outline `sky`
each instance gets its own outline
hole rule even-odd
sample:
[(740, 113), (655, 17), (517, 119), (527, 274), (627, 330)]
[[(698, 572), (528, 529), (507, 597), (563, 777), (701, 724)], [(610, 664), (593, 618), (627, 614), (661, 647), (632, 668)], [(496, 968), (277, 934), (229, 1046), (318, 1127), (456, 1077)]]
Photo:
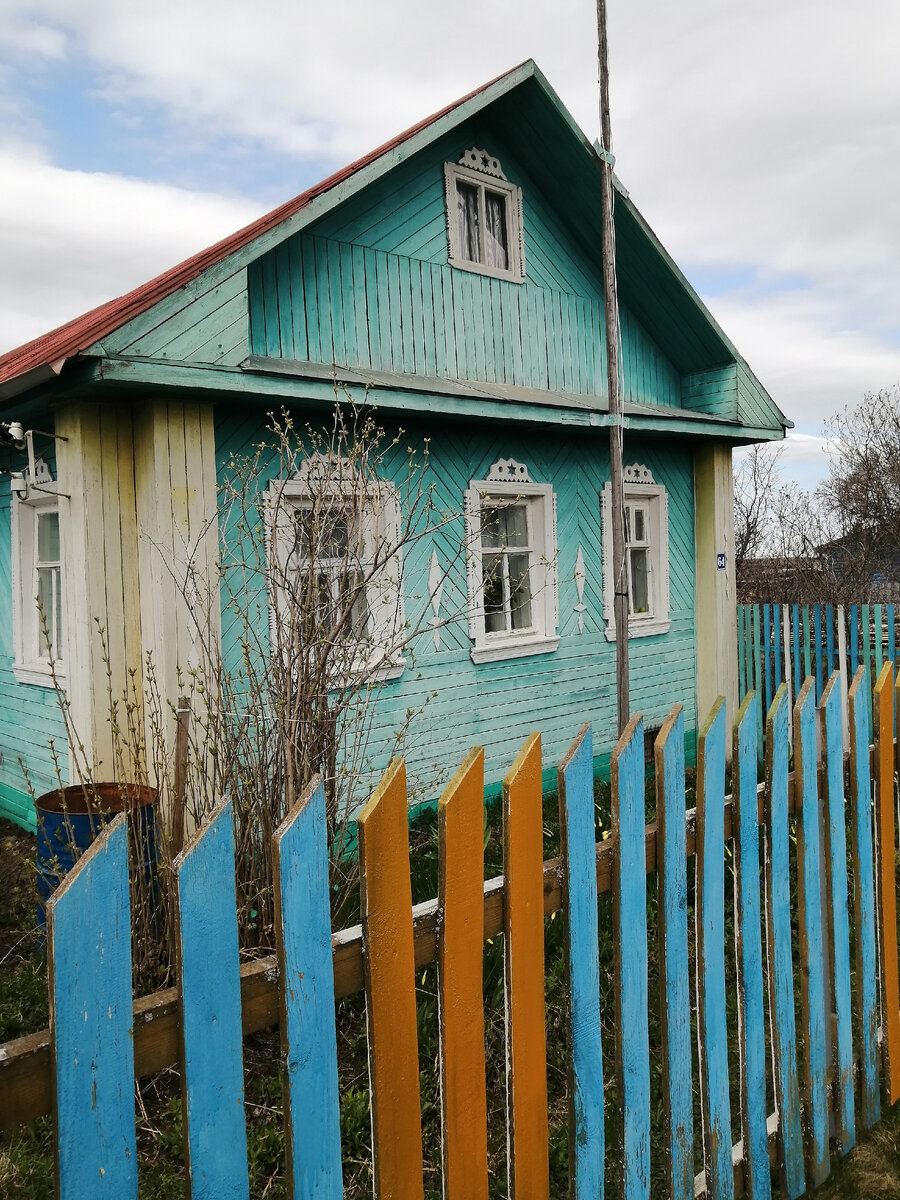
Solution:
[[(155, 0), (152, 5), (109, 0), (0, 0), (0, 353), (147, 279), (237, 228), (440, 107), (526, 58), (533, 57), (584, 130), (593, 138), (597, 132), (596, 21), (593, 0), (468, 0), (312, 3), (302, 0)], [(829, 415), (900, 378), (900, 6), (889, 0), (753, 0), (608, 0), (615, 169), (636, 204), (796, 429), (781, 460), (784, 472), (810, 487), (827, 471), (822, 432)]]

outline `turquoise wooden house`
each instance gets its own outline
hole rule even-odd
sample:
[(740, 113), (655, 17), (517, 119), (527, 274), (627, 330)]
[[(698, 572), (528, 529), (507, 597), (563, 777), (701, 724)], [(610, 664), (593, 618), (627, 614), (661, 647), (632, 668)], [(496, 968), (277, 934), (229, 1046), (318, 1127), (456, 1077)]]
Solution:
[[(410, 773), (427, 793), (435, 766), (450, 767), (475, 742), (486, 747), (486, 779), (496, 785), (528, 730), (541, 729), (548, 778), (582, 720), (592, 720), (599, 766), (615, 742), (614, 631), (607, 565), (609, 456), (600, 259), (599, 157), (532, 61), (527, 62), (436, 114), (237, 233), (147, 284), (0, 358), (0, 418), (12, 424), (0, 505), (0, 812), (28, 824), (31, 812), (20, 761), (39, 790), (54, 783), (51, 740), (65, 759), (65, 735), (52, 677), (62, 683), (87, 756), (109, 762), (107, 675), (91, 629), (106, 627), (114, 689), (145, 670), (148, 653), (170, 698), (192, 650), (192, 615), (159, 559), (189, 553), (212, 584), (216, 577), (217, 484), (231, 459), (259, 441), (268, 412), (285, 407), (305, 422), (328, 422), (335, 403), (334, 376), (372, 403), (389, 435), (402, 426), (404, 445), (429, 446), (428, 477), (438, 504), (459, 518), (409, 554), (393, 581), (401, 603), (423, 595), (435, 610), (411, 666), (393, 662), (378, 696), (379, 720), (385, 729), (422, 706), (407, 753)], [(619, 186), (615, 211), (621, 320), (629, 570), (632, 705), (652, 729), (678, 700), (690, 732), (718, 693), (736, 700), (731, 453), (735, 445), (783, 437), (788, 423)], [(228, 660), (230, 627), (219, 611), (210, 629)], [(303, 505), (302, 472), (285, 492)], [(461, 597), (464, 619), (442, 621)], [(37, 594), (49, 629), (41, 635)]]

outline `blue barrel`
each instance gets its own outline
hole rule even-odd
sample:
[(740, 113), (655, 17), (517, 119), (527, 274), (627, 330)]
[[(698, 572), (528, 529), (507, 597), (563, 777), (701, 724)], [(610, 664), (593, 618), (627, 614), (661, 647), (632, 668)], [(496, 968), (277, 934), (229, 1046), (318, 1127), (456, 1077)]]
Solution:
[(133, 867), (137, 867), (151, 893), (155, 895), (158, 857), (158, 835), (156, 819), (157, 789), (141, 785), (102, 783), (69, 786), (49, 792), (37, 798), (35, 802), (37, 824), (37, 924), (39, 931), (45, 927), (47, 901), (80, 856), (87, 850), (106, 824), (122, 811), (128, 812), (129, 840)]

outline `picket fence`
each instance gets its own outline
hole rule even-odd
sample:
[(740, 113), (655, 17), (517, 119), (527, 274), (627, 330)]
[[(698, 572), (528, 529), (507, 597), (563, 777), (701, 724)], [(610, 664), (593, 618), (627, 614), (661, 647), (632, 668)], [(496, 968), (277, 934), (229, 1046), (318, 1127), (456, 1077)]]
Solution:
[(837, 672), (840, 678), (844, 747), (849, 747), (849, 684), (861, 664), (867, 669), (867, 695), (871, 695), (871, 681), (877, 678), (884, 661), (896, 661), (895, 604), (843, 604), (741, 604), (737, 606), (739, 695), (755, 689), (763, 701), (758, 720), (757, 736), (761, 758), (764, 745), (763, 712), (768, 710), (781, 683), (786, 682), (790, 700), (794, 702), (806, 677), (814, 677), (817, 704), (832, 673)]
[[(733, 797), (726, 798), (726, 714), (720, 699), (700, 735), (695, 810), (686, 810), (683, 714), (675, 707), (655, 740), (657, 825), (645, 826), (645, 758), (641, 717), (633, 717), (612, 756), (612, 836), (595, 845), (592, 730), (583, 726), (558, 770), (562, 852), (559, 862), (542, 862), (541, 737), (531, 734), (503, 783), (504, 877), (483, 882), (483, 753), (473, 749), (440, 799), (437, 918), (443, 1187), (446, 1200), (486, 1200), (489, 1188), (482, 968), (487, 916), (501, 900), (506, 987), (509, 1192), (518, 1200), (548, 1200), (549, 1192), (544, 947), (545, 913), (560, 908), (566, 934), (571, 1195), (592, 1200), (604, 1195), (606, 1117), (621, 1121), (620, 1175), (626, 1200), (650, 1194), (651, 1098), (647, 946), (659, 938), (666, 1192), (673, 1197), (769, 1197), (778, 1181), (792, 1199), (827, 1178), (832, 1154), (842, 1156), (900, 1093), (900, 1017), (895, 880), (893, 670), (886, 662), (876, 682), (874, 759), (863, 668), (849, 687), (849, 771), (843, 755), (839, 676), (826, 681), (818, 708), (822, 750), (817, 757), (815, 679), (806, 679), (792, 712), (786, 685), (777, 689), (767, 716), (766, 784), (757, 787), (757, 695), (747, 694), (733, 730)], [(47, 908), (59, 1190), (63, 1199), (137, 1196), (133, 1038), (126, 827), (119, 817), (78, 864)], [(248, 1197), (232, 810), (226, 801), (177, 860), (182, 1071), (186, 1152), (192, 1197)], [(294, 1198), (329, 1200), (343, 1195), (333, 968), (341, 938), (330, 930), (324, 792), (316, 782), (275, 834), (278, 957), (288, 1182)], [(358, 820), (375, 1197), (414, 1200), (424, 1195), (415, 979), (416, 947), (410, 885), (405, 767), (398, 759), (389, 769)], [(612, 891), (615, 935), (616, 1062), (605, 1064), (601, 1053), (597, 891)], [(739, 1047), (730, 1044), (726, 1018), (726, 961), (737, 950)], [(734, 854), (736, 944), (726, 922), (726, 857)], [(698, 1035), (702, 1123), (693, 1118), (692, 1027)], [(648, 928), (647, 875), (658, 870), (659, 928)], [(604, 1071), (617, 1078), (617, 1113), (605, 1113)], [(688, 862), (695, 857), (694, 929), (689, 929)], [(740, 1112), (732, 1114), (728, 1092), (740, 1077)], [(793, 718), (794, 772), (789, 775), (789, 726)], [(792, 947), (791, 911), (799, 916), (799, 942)], [(795, 987), (800, 987), (801, 1025), (795, 1027)], [(691, 975), (695, 969), (697, 1004), (692, 1016)], [(777, 1115), (767, 1113), (767, 1079)], [(704, 1172), (695, 1179), (695, 1142)], [(790, 884), (796, 852), (796, 898)]]

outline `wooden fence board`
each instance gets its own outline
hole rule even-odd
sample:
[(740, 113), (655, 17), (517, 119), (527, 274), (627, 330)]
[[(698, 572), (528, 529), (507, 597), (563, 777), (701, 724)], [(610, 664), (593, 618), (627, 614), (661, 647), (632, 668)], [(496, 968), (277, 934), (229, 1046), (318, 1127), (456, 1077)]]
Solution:
[(546, 1026), (543, 966), (544, 942), (541, 757), (540, 734), (530, 735), (503, 781), (504, 872), (506, 892), (504, 932), (507, 1026), (507, 1094), (510, 1197), (514, 1200), (547, 1200), (549, 1193), (549, 1144), (546, 1067)]
[(760, 896), (761, 892), (757, 785), (756, 708), (759, 702), (755, 693), (750, 693), (743, 702), (736, 721), (733, 747), (734, 795), (737, 811), (734, 828), (736, 847), (736, 909), (738, 946), (737, 965), (741, 1052), (741, 1104), (745, 1191), (755, 1200), (771, 1197), (771, 1189), (766, 1120), (766, 1051)]
[(828, 677), (828, 673), (823, 671), (824, 664), (823, 659), (823, 639), (822, 608), (821, 604), (815, 604), (813, 610), (813, 620), (816, 688), (815, 695), (817, 703), (821, 698), (824, 684)]
[(801, 791), (797, 833), (797, 858), (801, 997), (804, 1060), (806, 1160), (808, 1178), (817, 1186), (828, 1176), (830, 1169), (828, 1146), (827, 1052), (825, 998), (825, 947), (820, 881), (824, 865), (821, 858), (821, 831), (817, 787), (815, 684), (813, 676), (808, 676), (797, 699), (794, 715), (794, 751)]
[(851, 1000), (850, 990), (851, 970), (850, 958), (846, 825), (844, 787), (842, 718), (839, 677), (834, 673), (825, 688), (822, 698), (822, 744), (824, 765), (826, 870), (830, 880), (830, 902), (828, 907), (833, 989), (836, 1023), (836, 1080), (835, 1094), (841, 1155), (846, 1155), (855, 1142), (855, 1116)]
[(643, 869), (645, 816), (644, 787), (643, 722), (639, 713), (632, 717), (614, 749), (611, 760), (612, 828), (618, 847), (614, 894), (614, 920), (616, 936), (617, 1048), (618, 1095), (622, 1126), (624, 1200), (639, 1200), (649, 1196), (650, 1085), (648, 1021), (648, 970), (646, 880)]
[(704, 1154), (707, 1188), (713, 1196), (726, 1200), (733, 1195), (733, 1173), (731, 1167), (732, 1138), (729, 1093), (725, 986), (724, 891), (725, 700), (719, 697), (700, 735), (698, 753), (696, 894), (697, 958), (701, 1092), (704, 1120)]
[(321, 778), (315, 777), (274, 835), (275, 928), (280, 980), (282, 1061), (288, 1183), (293, 1200), (338, 1200), (343, 1195), (336, 1034), (334, 1016), (334, 975), (332, 954), (328, 848), (325, 791)]
[(408, 822), (405, 762), (396, 759), (390, 766), (358, 819), (371, 1101), (375, 1200), (423, 1200), (423, 1169), (415, 985), (415, 967), (409, 855)]
[(593, 753), (590, 725), (584, 725), (560, 765), (558, 777), (563, 895), (566, 918), (566, 953), (570, 1038), (569, 1083), (569, 1156), (572, 1200), (602, 1200), (604, 1193), (604, 1081), (601, 1043), (600, 980), (594, 810)]
[(882, 1017), (884, 1034), (885, 1081), (890, 1104), (894, 1104), (900, 1096), (900, 982), (898, 976), (897, 914), (896, 891), (896, 842), (893, 725), (893, 663), (885, 662), (874, 688), (873, 709), (874, 714), (878, 826), (879, 885), (881, 947)]
[(850, 753), (852, 863), (855, 886), (856, 965), (859, 1002), (860, 1069), (860, 1119), (864, 1129), (870, 1129), (880, 1118), (880, 1103), (878, 1041), (877, 946), (875, 892), (875, 863), (873, 835), (872, 783), (869, 752), (870, 730), (867, 698), (859, 693), (865, 688), (866, 678), (864, 668), (858, 666), (848, 694), (851, 732)]
[(781, 687), (767, 716), (766, 780), (768, 798), (766, 867), (769, 1007), (772, 1030), (775, 1096), (779, 1119), (780, 1164), (784, 1189), (790, 1200), (795, 1200), (806, 1191), (797, 1066), (792, 954), (791, 949), (788, 774), (789, 754), (789, 699), (786, 687)]
[(484, 945), (483, 863), (484, 857), (484, 750), (479, 747), (470, 752), (442, 795), (438, 807), (439, 849), (439, 932), (438, 951), (441, 1106), (442, 1110), (444, 1193), (446, 1200), (487, 1200), (488, 1185), (485, 1038), (482, 981)]
[(246, 1131), (244, 1110), (240, 978), (235, 884), (233, 814), (231, 801), (224, 801), (175, 861), (182, 1042), (182, 1085), (186, 1162), (192, 1197), (198, 1200), (242, 1200), (249, 1197)]
[(132, 1048), (132, 1001), (130, 911), (126, 825), (124, 814), (113, 820), (68, 875), (47, 906), (50, 1025), (56, 1080), (56, 1161), (59, 1200), (107, 1200), (125, 1200), (138, 1194), (134, 1109), (134, 1066)]
[(676, 705), (662, 726), (655, 745), (657, 820), (661, 851), (659, 873), (660, 1004), (663, 1060), (663, 1098), (666, 1117), (667, 1177), (669, 1195), (675, 1200), (692, 1200), (694, 1190), (690, 972), (688, 942), (684, 746), (684, 720), (681, 705)]

